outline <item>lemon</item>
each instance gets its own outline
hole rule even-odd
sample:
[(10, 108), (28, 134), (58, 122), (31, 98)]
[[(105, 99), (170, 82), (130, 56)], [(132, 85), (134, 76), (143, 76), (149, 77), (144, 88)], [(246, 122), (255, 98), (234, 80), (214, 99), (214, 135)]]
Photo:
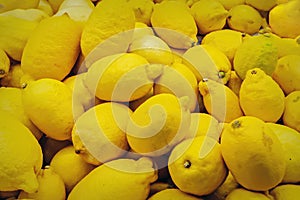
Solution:
[(295, 200), (299, 197), (300, 193), (300, 187), (299, 185), (287, 184), (285, 185), (280, 185), (276, 187), (272, 190), (271, 189), (270, 193), (276, 200)]
[(134, 111), (135, 110), (143, 103), (149, 98), (154, 95), (153, 92), (153, 87), (147, 94), (140, 98), (136, 100), (132, 101), (129, 102), (129, 108)]
[(299, 20), (300, 14), (299, 10), (300, 2), (296, 0), (291, 0), (293, 1), (289, 1), (286, 3), (280, 4), (274, 7), (269, 13), (269, 24), (273, 32), (281, 37), (296, 38), (299, 34), (300, 36), (300, 30), (296, 27), (299, 27), (300, 23)]
[(66, 192), (69, 193), (80, 180), (85, 177), (88, 173), (94, 169), (94, 166), (84, 161), (80, 156), (75, 153), (75, 150), (73, 146), (67, 146), (57, 152), (54, 156), (51, 161), (50, 166), (52, 170), (53, 171), (60, 176), (63, 182), (66, 189)]
[(35, 21), (26, 20), (21, 18), (19, 18), (12, 16), (5, 16), (0, 15), (0, 48), (4, 50), (7, 54), (7, 55), (15, 60), (20, 61), (23, 53), (23, 50), (28, 39), (31, 35), (33, 31), (37, 26), (39, 22)]
[(300, 142), (300, 133), (295, 130), (286, 126), (279, 124), (271, 123), (266, 124), (272, 129), (279, 139), (283, 146), (285, 153), (286, 166), (286, 170), (285, 175), (282, 181), (282, 182), (287, 183), (295, 183), (299, 182), (300, 178), (300, 174), (298, 170), (299, 168), (299, 164), (300, 156), (299, 152)]
[(185, 131), (188, 130), (190, 122), (190, 112), (188, 106), (188, 97), (177, 98), (174, 94), (163, 93), (150, 97), (134, 111), (129, 122), (126, 130), (128, 143), (134, 152), (151, 156), (159, 156), (170, 151), (172, 147), (183, 139)]
[(230, 76), (231, 70), (231, 64), (226, 55), (214, 46), (202, 44), (202, 45), (195, 46), (187, 50), (183, 55), (183, 63), (187, 65), (194, 73), (198, 81), (203, 80), (201, 79), (205, 78), (211, 79), (226, 84)]
[(38, 5), (37, 9), (44, 11), (48, 16), (52, 16), (53, 15), (53, 11), (51, 6), (48, 0), (40, 0)]
[[(279, 86), (270, 76), (266, 75), (263, 71), (258, 68), (253, 69), (248, 71), (244, 80), (241, 85), (240, 92), (240, 104), (243, 111), (246, 115), (254, 116), (268, 122), (277, 122), (283, 114), (284, 110), (284, 94)], [(259, 101), (256, 100), (259, 99)]]
[(279, 59), (276, 67), (274, 73), (273, 71), (272, 77), (280, 86), (286, 95), (296, 90), (300, 90), (300, 84), (299, 86), (300, 78), (300, 71), (299, 67), (300, 63), (300, 55), (288, 55)]
[(195, 76), (191, 70), (185, 65), (184, 64), (175, 62), (175, 63), (170, 66), (164, 66), (163, 71), (163, 72), (155, 81), (154, 87), (153, 88), (155, 96), (156, 94), (167, 93), (173, 94), (178, 97), (182, 97), (185, 96), (189, 97), (189, 104), (190, 110), (192, 113), (195, 109), (197, 104), (198, 91), (198, 87), (197, 80)]
[(264, 2), (257, 0), (245, 0), (245, 3), (259, 10), (265, 11), (269, 11), (270, 10), (275, 6), (276, 6), (277, 2), (277, 0), (273, 0), (263, 1)]
[(265, 191), (274, 187), (281, 182), (284, 176), (286, 167), (284, 152), (282, 145), (276, 135), (266, 123), (258, 118), (250, 116), (243, 116), (232, 121), (228, 126), (224, 126), (221, 138), (221, 147), (222, 155), (228, 168), (238, 183), (247, 189), (257, 191)]
[(19, 194), (18, 199), (34, 199), (53, 200), (53, 199), (60, 200), (65, 200), (66, 196), (65, 186), (63, 181), (61, 177), (53, 171), (52, 167), (47, 166), (43, 169), (37, 174), (37, 178), (39, 185), (37, 192), (33, 193), (28, 193), (23, 191)]
[(20, 64), (14, 64), (16, 65), (11, 65), (7, 75), (6, 76), (1, 78), (0, 81), (1, 86), (10, 87), (22, 88), (21, 87), (21, 85), (20, 80), (23, 75), (22, 69)]
[(109, 56), (103, 58), (96, 61), (89, 69), (86, 76), (84, 83), (91, 93), (100, 99), (108, 101), (119, 101), (123, 102), (135, 100), (142, 97), (148, 93), (151, 89), (153, 85), (154, 79), (160, 75), (162, 66), (160, 65), (150, 65), (148, 61), (143, 57), (137, 54), (131, 53), (124, 53), (122, 54), (116, 54)]
[[(79, 52), (79, 43), (81, 32), (81, 30), (77, 23), (68, 17), (68, 15), (61, 16), (57, 16), (48, 18), (43, 20), (32, 33), (25, 46), (24, 51), (22, 56), (21, 65), (23, 72), (30, 75), (35, 79), (46, 78), (51, 78), (61, 80), (70, 72), (78, 56)], [(54, 58), (55, 62), (52, 62)], [(69, 35), (72, 34), (72, 37)]]
[(135, 41), (137, 39), (146, 35), (154, 35), (154, 33), (151, 27), (147, 26), (145, 23), (139, 22), (135, 22), (135, 27), (133, 31), (134, 31), (133, 36), (133, 41)]
[(0, 3), (1, 7), (0, 8), (0, 13), (2, 13), (9, 10), (18, 9), (18, 8), (23, 9), (36, 8), (38, 6), (39, 2), (39, 0), (26, 0), (19, 2), (21, 1), (15, 0), (8, 0), (10, 1), (5, 0), (1, 0)]
[(35, 21), (39, 22), (44, 19), (48, 17), (49, 17), (44, 11), (34, 8), (30, 8), (32, 9), (16, 9), (8, 11), (5, 12), (0, 14), (0, 16), (14, 16), (14, 17), (23, 19), (31, 21)]
[(219, 139), (221, 131), (219, 125), (219, 123), (216, 118), (206, 113), (192, 113), (191, 116), (191, 121), (190, 125), (189, 132), (187, 133), (185, 138), (191, 138), (199, 136), (207, 136), (211, 137), (217, 141), (219, 141)]
[(300, 91), (294, 91), (285, 97), (285, 109), (282, 117), (284, 125), (288, 126), (300, 132), (300, 117), (299, 119), (300, 113), (299, 109), (300, 99)]
[(146, 199), (149, 193), (150, 189), (150, 183), (154, 182), (157, 178), (157, 175), (152, 165), (153, 165), (152, 161), (148, 158), (143, 157), (137, 160), (129, 159), (117, 159), (109, 162), (98, 167), (92, 171), (77, 184), (71, 192), (67, 200), (81, 200), (86, 198), (89, 199), (97, 199), (100, 197), (107, 200), (126, 199), (131, 199), (142, 200)]
[(289, 38), (281, 38), (277, 36), (278, 42), (278, 57), (280, 58), (287, 55), (299, 55), (300, 57), (300, 40)]
[(52, 8), (54, 14), (55, 13), (58, 11), (58, 10), (60, 6), (64, 0), (48, 0), (48, 2)]
[(189, 7), (185, 4), (181, 2), (177, 1), (164, 1), (158, 4), (155, 4), (154, 9), (151, 16), (151, 23), (154, 30), (158, 36), (162, 39), (170, 46), (174, 48), (185, 49), (190, 47), (197, 42), (197, 27), (193, 17), (190, 12)]
[(22, 100), (22, 90), (18, 88), (6, 87), (1, 87), (0, 90), (0, 110), (8, 112), (10, 114), (15, 117), (29, 129), (36, 138), (38, 140), (42, 137), (43, 133), (33, 124), (25, 112), (24, 106)]
[(229, 193), (230, 193), (234, 190), (239, 187), (239, 185), (235, 179), (232, 175), (233, 174), (229, 172), (224, 182), (214, 191), (213, 196), (214, 196), (220, 200), (225, 200)]
[[(125, 154), (129, 147), (127, 141), (125, 132), (128, 121), (130, 116), (132, 112), (127, 106), (117, 103), (107, 102), (95, 106), (87, 111), (77, 119), (77, 120), (72, 131), (72, 137), (74, 146), (76, 151), (79, 155), (87, 153), (94, 157), (98, 162), (103, 163), (113, 159), (115, 159)], [(87, 156), (83, 156), (84, 159)], [(96, 162), (91, 164), (97, 164)]]
[(258, 11), (254, 8), (248, 5), (237, 5), (230, 9), (227, 18), (227, 22), (229, 26), (231, 29), (246, 33), (251, 34), (257, 33), (260, 29), (263, 23), (263, 19)]
[(72, 129), (74, 122), (72, 108), (72, 93), (70, 89), (63, 83), (54, 79), (44, 78), (46, 79), (41, 79), (28, 83), (23, 92), (22, 98), (25, 111), (31, 121), (44, 133), (49, 137), (59, 140), (65, 140), (70, 138)]
[(230, 61), (231, 62), (233, 62), (233, 59), (235, 55), (235, 53), (237, 49), (242, 43), (245, 39), (249, 37), (249, 35), (243, 33), (238, 31), (228, 29), (225, 29), (221, 30), (217, 30), (209, 33), (204, 36), (200, 44), (204, 44), (216, 47), (217, 48), (225, 54)]
[(218, 0), (224, 7), (226, 10), (230, 10), (231, 8), (235, 6), (244, 4), (245, 2), (245, 0)]
[(88, 19), (83, 30), (81, 38), (81, 51), (85, 57), (99, 44), (103, 42), (112, 36), (122, 33), (122, 37), (117, 41), (121, 44), (112, 43), (112, 45), (116, 45), (119, 49), (120, 52), (125, 52), (127, 49), (132, 38), (133, 31), (128, 31), (133, 29), (135, 25), (135, 15), (131, 8), (125, 0), (112, 0), (110, 1), (103, 1), (99, 2), (93, 10)]
[(220, 186), (225, 179), (226, 178), (227, 170), (221, 155), (220, 145), (217, 141), (210, 137), (203, 136), (199, 136), (192, 139), (188, 139), (183, 141), (177, 145), (175, 147), (172, 151), (169, 158), (169, 163), (168, 167), (172, 180), (181, 191), (200, 196), (207, 195), (211, 193), (219, 186)]
[(239, 188), (235, 189), (231, 192), (229, 194), (226, 198), (226, 200), (238, 200), (242, 199), (255, 200), (271, 200), (267, 196), (262, 193), (251, 191), (242, 188)]
[(231, 71), (231, 74), (229, 79), (227, 83), (227, 85), (239, 98), (239, 93), (241, 85), (243, 81), (241, 78), (239, 78), (235, 71)]
[(245, 79), (246, 74), (249, 69), (258, 68), (262, 69), (267, 75), (271, 75), (276, 68), (277, 62), (278, 51), (274, 42), (274, 41), (268, 33), (263, 34), (259, 34), (258, 36), (254, 36), (244, 41), (237, 50), (234, 58), (233, 67), (237, 74), (241, 79)]
[(181, 190), (177, 189), (165, 189), (151, 196), (148, 200), (198, 200), (200, 199), (196, 197), (183, 192)]
[(194, 3), (192, 7), (191, 6), (191, 11), (197, 24), (198, 30), (200, 34), (206, 34), (213, 31), (222, 29), (224, 27), (226, 23), (226, 19), (228, 12), (218, 0), (212, 0), (214, 1), (208, 0), (201, 0), (195, 3)]
[(200, 93), (203, 97), (203, 101), (207, 112), (217, 119), (220, 122), (229, 122), (236, 118), (243, 116), (243, 113), (240, 107), (239, 103), (239, 99), (235, 93), (225, 85), (222, 84), (212, 80), (206, 79), (205, 79), (199, 82), (199, 89)]
[(142, 56), (147, 59), (148, 63), (156, 63), (160, 64), (171, 65), (174, 61), (174, 57), (172, 52), (168, 45), (161, 39), (160, 38), (153, 35), (145, 35), (137, 39), (133, 40), (129, 47), (128, 52), (131, 52)]
[(151, 22), (150, 21), (153, 10), (154, 2), (151, 0), (129, 0), (128, 2), (130, 6), (134, 12), (135, 16), (135, 20), (138, 22), (140, 22), (144, 23), (148, 25), (150, 25)]
[(0, 119), (1, 141), (1, 146), (0, 153), (1, 157), (0, 162), (0, 191), (14, 191), (19, 189), (23, 190), (27, 192), (33, 192), (37, 191), (38, 187), (38, 181), (36, 175), (40, 170), (42, 166), (42, 151), (40, 146), (38, 142), (31, 132), (24, 125), (11, 115), (5, 112), (0, 111)]
[(0, 78), (2, 78), (8, 75), (10, 68), (10, 60), (5, 51), (0, 48)]

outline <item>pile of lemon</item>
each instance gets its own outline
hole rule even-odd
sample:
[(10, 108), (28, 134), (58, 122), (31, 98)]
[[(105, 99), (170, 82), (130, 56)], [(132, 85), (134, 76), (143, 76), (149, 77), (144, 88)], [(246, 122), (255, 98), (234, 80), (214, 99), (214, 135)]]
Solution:
[(93, 199), (116, 200), (120, 199), (129, 200), (194, 200), (198, 199), (215, 200), (297, 200), (300, 196), (300, 0), (98, 0), (0, 0), (0, 199), (71, 200)]

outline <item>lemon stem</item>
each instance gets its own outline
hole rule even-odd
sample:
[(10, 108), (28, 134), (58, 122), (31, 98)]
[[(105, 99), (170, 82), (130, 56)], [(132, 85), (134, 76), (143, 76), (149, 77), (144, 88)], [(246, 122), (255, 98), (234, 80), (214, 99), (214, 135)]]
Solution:
[(191, 162), (188, 160), (186, 160), (183, 165), (184, 165), (184, 168), (190, 168), (191, 166)]
[(237, 120), (233, 122), (231, 126), (233, 127), (231, 128), (237, 128), (241, 127), (241, 122)]
[(1, 69), (0, 70), (0, 75), (4, 75), (5, 74), (5, 70)]

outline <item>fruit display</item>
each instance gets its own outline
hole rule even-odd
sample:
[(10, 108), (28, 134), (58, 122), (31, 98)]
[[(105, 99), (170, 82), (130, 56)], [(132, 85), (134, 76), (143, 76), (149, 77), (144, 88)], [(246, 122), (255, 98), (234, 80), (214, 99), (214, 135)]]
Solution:
[(55, 0), (0, 0), (0, 200), (83, 200), (178, 200), (299, 200), (300, 194), (300, 0), (294, 0)]

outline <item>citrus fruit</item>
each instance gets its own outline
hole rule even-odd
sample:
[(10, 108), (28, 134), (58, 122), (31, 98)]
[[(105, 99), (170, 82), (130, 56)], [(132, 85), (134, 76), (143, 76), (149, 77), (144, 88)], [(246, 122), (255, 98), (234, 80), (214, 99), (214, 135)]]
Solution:
[(267, 196), (262, 193), (251, 191), (241, 188), (237, 188), (230, 192), (228, 196), (227, 195), (226, 200), (233, 200), (246, 199), (253, 200), (251, 199), (260, 200), (271, 200)]
[(7, 55), (4, 50), (0, 49), (0, 78), (2, 78), (8, 75), (10, 67), (10, 60), (8, 56)]
[(150, 25), (150, 21), (153, 10), (154, 2), (151, 0), (129, 0), (128, 2), (130, 6), (134, 12), (135, 16), (135, 20), (138, 22), (140, 22), (144, 23), (148, 25)]
[(280, 185), (276, 187), (272, 190), (270, 191), (270, 195), (271, 195), (277, 200), (284, 200), (288, 199), (295, 200), (299, 197), (300, 193), (300, 187), (299, 185), (287, 184), (285, 185)]
[(39, 2), (39, 0), (25, 0), (21, 2), (20, 2), (16, 0), (11, 0), (9, 1), (5, 0), (1, 0), (0, 3), (1, 4), (0, 13), (2, 13), (9, 10), (18, 9), (18, 8), (23, 9), (36, 8), (38, 6)]
[(198, 200), (200, 199), (196, 197), (183, 192), (181, 190), (177, 189), (166, 189), (159, 192), (158, 192), (150, 197), (149, 200)]
[(275, 6), (276, 6), (277, 2), (277, 0), (273, 0), (263, 1), (264, 2), (257, 0), (245, 0), (245, 3), (259, 10), (265, 11), (269, 11), (270, 10)]
[(1, 78), (0, 81), (1, 86), (8, 87), (12, 87), (21, 88), (21, 84), (20, 82), (22, 75), (23, 77), (23, 72), (20, 64), (18, 64), (10, 66), (10, 70), (9, 70), (7, 75), (6, 76)]
[(300, 91), (294, 91), (285, 97), (285, 109), (282, 117), (284, 125), (288, 126), (300, 132), (300, 117), (299, 119), (300, 114), (300, 110), (298, 109), (300, 104)]

